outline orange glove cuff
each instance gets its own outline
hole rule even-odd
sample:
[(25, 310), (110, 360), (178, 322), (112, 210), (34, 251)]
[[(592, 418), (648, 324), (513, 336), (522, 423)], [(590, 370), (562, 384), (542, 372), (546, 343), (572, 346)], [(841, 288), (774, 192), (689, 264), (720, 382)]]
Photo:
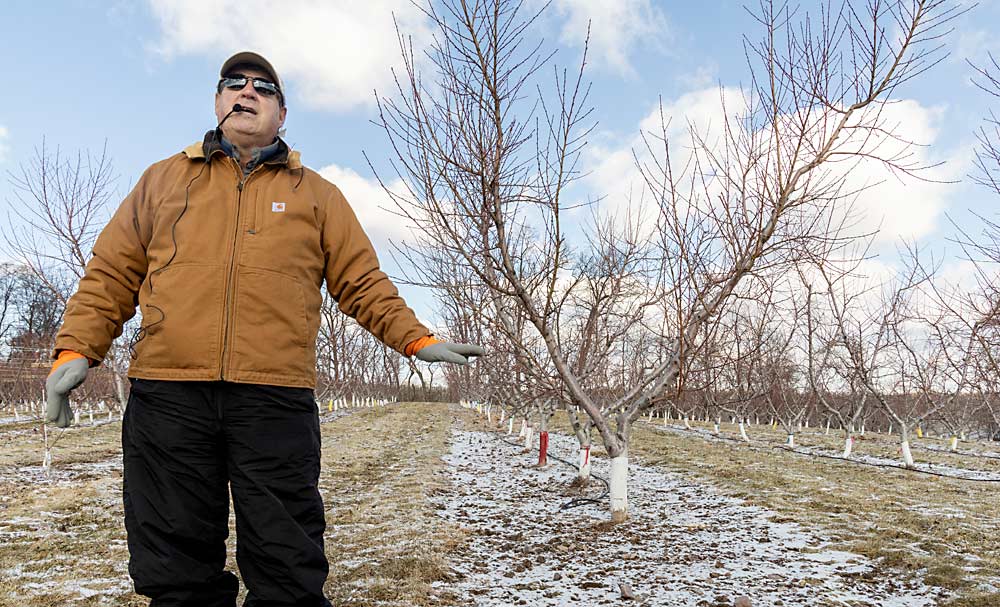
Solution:
[(422, 348), (432, 344), (441, 343), (438, 339), (434, 338), (432, 335), (428, 335), (413, 341), (406, 345), (404, 349), (404, 354), (407, 356), (412, 356)]
[(54, 363), (49, 374), (50, 375), (62, 365), (72, 360), (81, 358), (85, 358), (85, 356), (74, 351), (68, 350), (60, 350), (57, 360)]

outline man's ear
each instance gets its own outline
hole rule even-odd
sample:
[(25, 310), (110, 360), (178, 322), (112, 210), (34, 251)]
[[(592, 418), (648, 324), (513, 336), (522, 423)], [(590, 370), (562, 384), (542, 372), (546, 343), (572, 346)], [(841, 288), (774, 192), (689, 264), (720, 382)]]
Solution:
[(279, 126), (278, 124), (279, 129), (283, 127), (286, 118), (287, 112), (287, 107), (282, 106), (279, 111)]

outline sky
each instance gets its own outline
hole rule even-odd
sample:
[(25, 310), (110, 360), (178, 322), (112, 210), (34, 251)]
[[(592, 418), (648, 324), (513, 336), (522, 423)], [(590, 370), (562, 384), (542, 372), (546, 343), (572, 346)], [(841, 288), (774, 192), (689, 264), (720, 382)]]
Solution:
[[(303, 162), (341, 186), (371, 237), (390, 276), (399, 274), (388, 245), (407, 236), (364, 156), (388, 174), (389, 146), (384, 134), (371, 122), (376, 116), (375, 93), (392, 94), (392, 68), (401, 64), (394, 22), (420, 46), (429, 40), (427, 19), (406, 0), (337, 1), (298, 0), (52, 1), (6, 0), (0, 8), (0, 56), (5, 57), (5, 92), (0, 98), (0, 220), (13, 221), (6, 215), (15, 195), (8, 176), (30, 161), (41, 141), (66, 153), (107, 150), (114, 164), (120, 198), (147, 166), (184, 148), (214, 126), (213, 97), (220, 64), (236, 50), (256, 50), (269, 58), (282, 75), (288, 100), (287, 141), (302, 153)], [(561, 66), (578, 63), (588, 22), (592, 23), (588, 75), (597, 126), (582, 157), (589, 174), (572, 193), (582, 200), (604, 197), (611, 204), (623, 198), (629, 187), (631, 150), (661, 101), (677, 123), (712, 116), (721, 86), (731, 91), (749, 82), (742, 35), (757, 37), (762, 31), (740, 1), (708, 0), (699, 3), (640, 0), (553, 0), (536, 29)], [(974, 212), (992, 216), (998, 197), (970, 182), (976, 132), (992, 107), (1000, 115), (1000, 103), (971, 84), (974, 72), (966, 60), (983, 65), (990, 51), (1000, 57), (1000, 1), (985, 0), (951, 23), (953, 30), (943, 41), (950, 55), (931, 71), (900, 89), (896, 114), (902, 135), (927, 145), (918, 152), (923, 161), (944, 163), (933, 176), (947, 184), (889, 181), (866, 193), (862, 202), (867, 224), (880, 228), (876, 249), (881, 263), (890, 268), (902, 237), (952, 256), (947, 240), (956, 233), (949, 216), (965, 228), (975, 229)], [(402, 284), (401, 291), (423, 320), (434, 322), (434, 301), (416, 287)], [(802, 10), (815, 9), (819, 1), (802, 1)], [(953, 256), (946, 263), (962, 265)]]

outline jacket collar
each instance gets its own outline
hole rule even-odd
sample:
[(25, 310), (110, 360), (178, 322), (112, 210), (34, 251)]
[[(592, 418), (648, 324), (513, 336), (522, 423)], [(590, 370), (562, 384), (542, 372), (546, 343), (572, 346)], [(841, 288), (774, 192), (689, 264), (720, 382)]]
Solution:
[[(184, 149), (183, 153), (191, 160), (204, 160), (212, 158), (216, 154), (226, 155), (220, 143), (221, 133), (217, 138), (215, 130), (211, 130), (206, 133), (203, 141), (194, 143)], [(291, 170), (303, 168), (299, 152), (291, 150), (281, 137), (278, 137), (278, 151), (264, 164), (284, 164)]]

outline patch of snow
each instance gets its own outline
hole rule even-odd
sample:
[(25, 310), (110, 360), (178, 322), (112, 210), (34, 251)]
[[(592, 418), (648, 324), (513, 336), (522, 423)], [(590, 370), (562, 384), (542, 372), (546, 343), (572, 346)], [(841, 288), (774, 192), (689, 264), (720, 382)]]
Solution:
[[(501, 441), (497, 435), (455, 430), (448, 462), (453, 490), (434, 496), (440, 515), (469, 531), (468, 541), (452, 553), (452, 565), (460, 580), (436, 584), (470, 598), (478, 607), (621, 604), (620, 583), (629, 584), (639, 605), (731, 604), (737, 596), (748, 595), (755, 605), (813, 606), (818, 604), (917, 607), (934, 605), (941, 592), (914, 581), (876, 578), (871, 563), (862, 556), (831, 549), (823, 538), (796, 524), (770, 520), (774, 513), (721, 494), (705, 485), (631, 461), (629, 472), (629, 521), (613, 528), (607, 503), (591, 504), (568, 510), (559, 509), (569, 499), (568, 484), (575, 476), (575, 468), (558, 464), (539, 470), (532, 465), (537, 455)], [(570, 461), (578, 446), (571, 437), (550, 434), (550, 450)], [(609, 463), (603, 458), (594, 460), (594, 474), (607, 476)], [(601, 486), (595, 481), (587, 492), (597, 494)]]

